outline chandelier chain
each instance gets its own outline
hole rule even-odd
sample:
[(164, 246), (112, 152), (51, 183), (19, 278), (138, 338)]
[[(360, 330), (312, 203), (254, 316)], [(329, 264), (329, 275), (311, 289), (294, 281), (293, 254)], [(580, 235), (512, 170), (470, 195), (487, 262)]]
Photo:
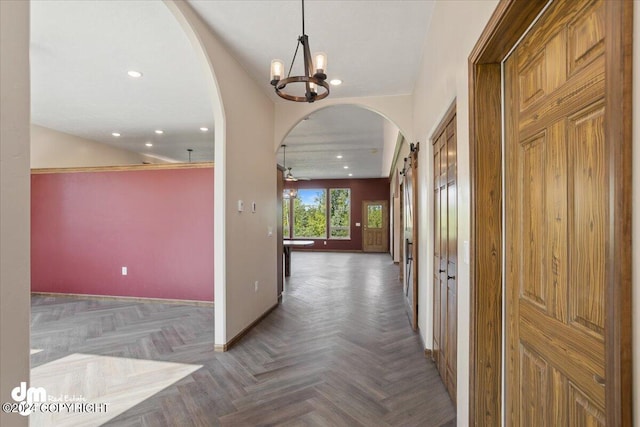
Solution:
[(305, 35), (305, 19), (304, 4), (304, 0), (302, 0), (302, 34)]

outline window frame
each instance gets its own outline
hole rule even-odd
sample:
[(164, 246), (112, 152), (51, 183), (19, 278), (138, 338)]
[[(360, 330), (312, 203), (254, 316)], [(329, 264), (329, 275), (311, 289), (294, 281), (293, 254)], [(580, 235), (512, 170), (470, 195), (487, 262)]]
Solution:
[[(284, 189), (282, 197), (283, 197), (282, 207), (282, 230), (283, 239), (289, 240), (292, 239), (292, 222), (291, 201), (292, 197), (289, 196), (289, 189)], [(285, 209), (287, 214), (286, 216), (286, 226), (285, 223)]]
[(310, 191), (323, 192), (325, 196), (324, 215), (325, 221), (324, 232), (324, 236), (300, 236), (296, 235), (296, 222), (295, 205), (295, 201), (291, 202), (290, 210), (291, 214), (291, 221), (290, 219), (291, 227), (291, 239), (298, 239), (305, 240), (303, 239), (314, 240), (327, 240), (329, 228), (327, 210), (328, 202), (327, 200), (328, 192), (327, 188), (297, 188), (297, 195), (295, 199), (299, 198), (301, 192), (306, 191)]

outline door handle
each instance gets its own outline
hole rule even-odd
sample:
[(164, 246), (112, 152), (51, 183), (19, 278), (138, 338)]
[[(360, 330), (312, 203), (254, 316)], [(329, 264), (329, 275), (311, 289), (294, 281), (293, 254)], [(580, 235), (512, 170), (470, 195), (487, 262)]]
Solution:
[(447, 270), (441, 269), (440, 268), (439, 273), (442, 273), (446, 271)]
[(455, 277), (457, 276), (447, 276), (447, 278), (448, 280), (453, 279), (457, 278)]

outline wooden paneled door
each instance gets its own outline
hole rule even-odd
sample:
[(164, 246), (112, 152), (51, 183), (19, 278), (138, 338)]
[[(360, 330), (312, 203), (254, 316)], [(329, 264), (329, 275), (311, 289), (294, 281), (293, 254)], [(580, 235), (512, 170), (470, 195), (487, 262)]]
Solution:
[[(276, 258), (277, 268), (276, 267), (277, 275), (277, 296), (279, 301), (281, 301), (283, 292), (284, 282), (283, 262), (284, 262), (283, 231), (283, 203), (284, 180), (284, 168), (278, 165), (276, 177), (277, 193), (276, 218), (278, 218), (276, 230), (277, 248), (277, 254)], [(289, 202), (288, 198), (284, 202)]]
[(457, 358), (457, 217), (457, 149), (456, 126), (456, 109), (454, 103), (433, 135), (434, 172), (434, 323), (432, 355), (442, 379), (453, 401), (456, 402)]
[[(500, 0), (470, 56), (469, 130), (471, 178), (470, 395), (470, 425), (501, 425), (502, 395), (506, 402), (505, 415), (506, 425), (592, 425), (629, 426), (633, 424), (632, 351), (632, 255), (631, 230), (632, 192), (632, 88), (633, 0), (612, 1), (556, 0), (550, 4), (545, 1)], [(507, 305), (503, 330), (502, 301)], [(503, 359), (506, 367), (505, 378), (500, 373)], [(503, 119), (507, 127), (501, 139)]]
[(572, 0), (554, 2), (504, 63), (505, 73), (506, 167), (505, 175), (506, 205), (507, 413), (509, 424), (516, 426), (588, 426), (605, 425), (605, 340), (605, 295), (613, 266), (609, 244), (612, 240), (610, 176), (614, 173), (611, 153), (616, 142), (605, 137), (605, 0)]
[(389, 213), (387, 201), (363, 201), (363, 252), (388, 252), (389, 221), (388, 217)]

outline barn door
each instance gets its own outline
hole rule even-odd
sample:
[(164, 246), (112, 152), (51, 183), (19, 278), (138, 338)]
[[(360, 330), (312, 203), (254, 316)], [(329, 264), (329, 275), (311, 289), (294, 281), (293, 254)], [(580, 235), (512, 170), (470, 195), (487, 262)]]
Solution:
[(403, 194), (404, 200), (403, 204), (404, 246), (404, 274), (403, 276), (406, 307), (410, 322), (414, 330), (417, 330), (418, 302), (418, 218), (418, 187), (417, 183), (418, 173), (418, 158), (419, 144), (411, 144), (410, 145), (410, 152), (405, 161), (402, 173), (403, 177)]

